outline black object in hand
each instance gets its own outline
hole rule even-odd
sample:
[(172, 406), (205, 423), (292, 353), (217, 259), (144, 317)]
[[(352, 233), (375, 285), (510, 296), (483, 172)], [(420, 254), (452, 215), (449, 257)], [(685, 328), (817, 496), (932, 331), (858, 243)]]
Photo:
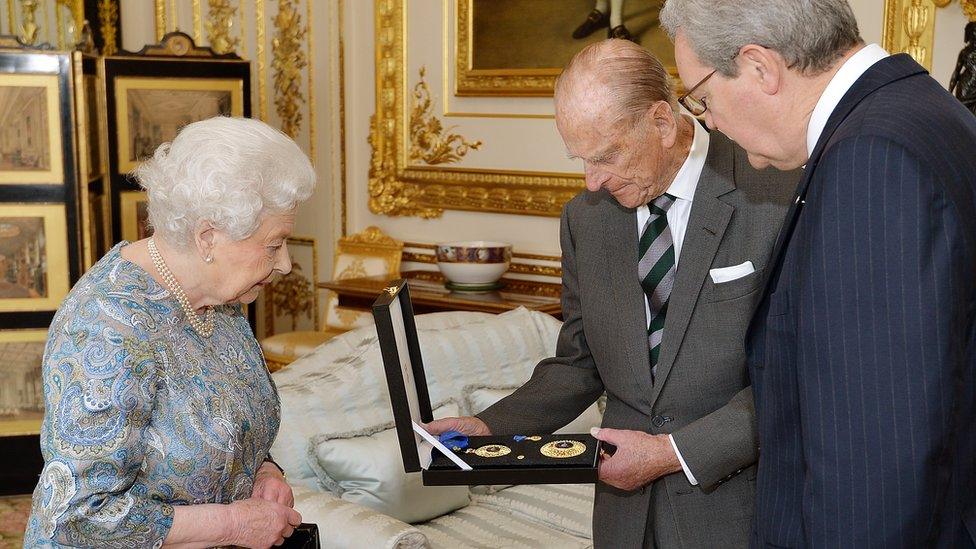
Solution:
[(280, 547), (283, 549), (321, 549), (318, 529), (316, 524), (303, 523), (294, 529), (294, 533), (286, 539)]

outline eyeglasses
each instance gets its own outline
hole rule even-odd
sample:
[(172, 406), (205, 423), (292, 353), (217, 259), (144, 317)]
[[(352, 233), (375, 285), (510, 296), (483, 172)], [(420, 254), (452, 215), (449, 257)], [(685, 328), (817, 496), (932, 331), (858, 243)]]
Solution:
[(694, 116), (700, 116), (705, 113), (708, 107), (704, 98), (700, 99), (696, 98), (690, 95), (711, 78), (718, 70), (714, 70), (706, 76), (694, 86), (684, 94), (678, 98), (678, 102)]

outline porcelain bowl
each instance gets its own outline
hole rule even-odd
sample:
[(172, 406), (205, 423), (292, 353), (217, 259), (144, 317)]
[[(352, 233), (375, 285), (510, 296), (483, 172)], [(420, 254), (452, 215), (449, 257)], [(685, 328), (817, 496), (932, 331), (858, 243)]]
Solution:
[(440, 243), (436, 245), (435, 253), (438, 266), (445, 278), (450, 282), (456, 285), (488, 285), (495, 284), (508, 269), (511, 261), (511, 245), (506, 243), (486, 241), (461, 241)]

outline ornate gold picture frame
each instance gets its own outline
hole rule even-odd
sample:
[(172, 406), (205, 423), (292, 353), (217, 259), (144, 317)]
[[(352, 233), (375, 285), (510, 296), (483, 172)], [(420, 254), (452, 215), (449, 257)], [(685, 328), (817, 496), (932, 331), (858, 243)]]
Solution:
[(238, 79), (120, 77), (115, 80), (116, 118), (119, 133), (117, 159), (120, 172), (127, 173), (133, 171), (143, 159), (151, 155), (159, 145), (172, 140), (180, 128), (190, 123), (219, 115), (241, 117), (244, 113), (243, 82)]
[(59, 76), (55, 74), (4, 74), (0, 83), (0, 184), (50, 184), (59, 185), (64, 182), (61, 117), (59, 97)]
[(60, 204), (46, 204), (6, 203), (0, 205), (0, 312), (52, 311), (58, 308), (69, 289), (69, 277), (68, 240), (65, 206)]
[[(590, 43), (606, 39), (607, 27), (598, 28), (591, 34), (576, 39), (572, 35), (574, 28), (586, 18), (594, 4), (592, 0), (455, 0), (457, 4), (455, 58), (455, 93), (459, 96), (552, 96), (555, 79), (574, 54)], [(625, 3), (623, 23), (641, 44), (660, 58), (675, 81), (679, 80), (674, 61), (673, 46), (664, 31), (659, 28), (658, 13), (663, 4), (662, 0)]]

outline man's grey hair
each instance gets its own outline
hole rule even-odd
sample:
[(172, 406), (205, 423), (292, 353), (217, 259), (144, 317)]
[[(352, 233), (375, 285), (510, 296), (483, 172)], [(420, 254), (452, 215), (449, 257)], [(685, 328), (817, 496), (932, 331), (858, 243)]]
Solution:
[(226, 233), (234, 240), (242, 240), (253, 234), (260, 224), (262, 215), (288, 212), (311, 195), (317, 177), (308, 158), (293, 140), (278, 130), (258, 120), (242, 118), (217, 117), (190, 124), (181, 129), (172, 142), (159, 146), (152, 157), (138, 167), (135, 174), (142, 187), (147, 191), (149, 222), (156, 234), (172, 245), (186, 250), (193, 245), (195, 232), (200, 223), (204, 222)]
[(668, 102), (675, 110), (677, 106), (670, 78), (662, 64), (652, 53), (628, 40), (610, 39), (588, 45), (575, 55), (557, 80), (554, 93), (558, 99), (572, 87), (580, 84), (585, 80), (597, 83), (616, 112), (615, 121), (627, 121), (636, 125), (654, 104), (660, 101)]
[(679, 29), (702, 63), (712, 67), (726, 77), (738, 76), (738, 68), (733, 60), (743, 46), (751, 44), (759, 45), (776, 51), (783, 56), (789, 67), (807, 75), (816, 75), (827, 71), (851, 48), (863, 42), (853, 13), (847, 0), (668, 0), (660, 13), (660, 23), (673, 40)]

